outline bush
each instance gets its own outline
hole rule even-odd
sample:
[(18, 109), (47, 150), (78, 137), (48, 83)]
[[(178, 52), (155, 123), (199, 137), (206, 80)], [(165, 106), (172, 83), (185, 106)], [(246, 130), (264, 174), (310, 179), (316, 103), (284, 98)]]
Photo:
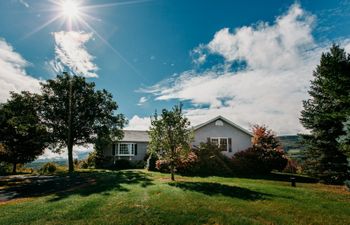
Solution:
[(344, 182), (349, 192), (350, 190), (350, 180), (347, 180)]
[[(197, 158), (196, 154), (192, 151), (187, 154), (180, 157), (178, 161), (176, 163), (176, 172), (183, 174), (191, 173), (192, 170), (197, 162)], [(156, 169), (161, 172), (170, 172), (170, 165), (169, 161), (165, 160), (157, 160), (156, 163)]]
[(226, 176), (232, 174), (232, 170), (230, 167), (231, 162), (229, 158), (223, 154), (221, 149), (215, 145), (210, 143), (201, 143), (199, 147), (193, 150), (197, 158), (195, 163), (190, 170), (191, 173), (201, 175), (215, 175)]
[(44, 164), (39, 171), (40, 172), (45, 174), (46, 173), (51, 173), (49, 174), (56, 172), (58, 168), (58, 165), (55, 163), (49, 162), (45, 164)]
[(152, 154), (146, 154), (144, 160), (145, 158), (146, 164), (146, 169), (150, 171), (156, 171), (156, 163), (158, 159), (157, 155), (154, 153), (150, 153)]
[(118, 170), (127, 169), (131, 169), (133, 168), (132, 164), (129, 160), (123, 159), (118, 159), (120, 160), (116, 160), (114, 165), (113, 168)]
[(11, 168), (9, 164), (4, 162), (0, 162), (0, 175), (5, 175), (11, 172)]
[(284, 173), (290, 173), (294, 174), (298, 173), (298, 165), (296, 161), (292, 159), (288, 159), (287, 165), (286, 166), (283, 170)]
[(258, 147), (251, 147), (245, 150), (235, 153), (232, 159), (232, 166), (235, 173), (242, 174), (247, 174), (251, 175), (260, 174), (267, 174), (274, 170), (282, 171), (286, 166), (288, 161), (283, 152), (279, 150), (266, 150), (262, 148)]

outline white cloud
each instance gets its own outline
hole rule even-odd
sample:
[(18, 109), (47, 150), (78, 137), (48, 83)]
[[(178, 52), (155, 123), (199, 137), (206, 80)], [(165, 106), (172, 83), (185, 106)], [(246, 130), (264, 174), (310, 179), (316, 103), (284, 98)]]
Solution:
[(87, 50), (85, 45), (92, 37), (92, 33), (79, 32), (73, 31), (65, 32), (64, 30), (59, 32), (55, 32), (53, 33), (55, 41), (55, 60), (50, 62), (57, 73), (63, 72), (67, 68), (74, 73), (81, 76), (88, 77), (99, 77), (96, 73), (98, 69), (97, 65), (92, 62), (94, 58)]
[(28, 4), (29, 3), (24, 0), (19, 0), (19, 4), (20, 3), (26, 7), (27, 8), (29, 8), (31, 6)]
[(138, 104), (137, 105), (141, 106), (148, 101), (148, 98), (144, 96), (142, 96), (139, 100)]
[[(54, 161), (59, 160), (68, 160), (68, 158), (67, 149), (65, 148), (59, 153), (55, 153), (48, 149), (45, 150), (43, 154), (38, 157), (38, 160), (50, 160)], [(88, 153), (93, 151), (93, 144), (88, 144), (84, 146), (74, 146), (73, 149), (73, 158), (76, 159), (81, 159), (86, 157)]]
[(193, 49), (190, 53), (190, 54), (192, 57), (192, 62), (195, 64), (200, 65), (204, 63), (206, 61), (207, 55), (205, 52), (206, 52), (206, 46), (202, 44), (199, 45), (199, 46)]
[(143, 118), (136, 115), (134, 115), (129, 121), (129, 122), (126, 128), (124, 129), (129, 130), (148, 130), (150, 126), (151, 122), (149, 117), (145, 117)]
[(0, 102), (5, 102), (10, 96), (10, 91), (18, 92), (26, 90), (26, 91), (37, 92), (40, 90), (39, 80), (32, 77), (26, 74), (25, 68), (29, 63), (18, 53), (14, 50), (12, 46), (3, 39), (0, 38)]
[[(311, 32), (315, 21), (314, 16), (304, 11), (298, 4), (293, 4), (285, 14), (276, 18), (274, 24), (261, 23), (255, 25), (238, 28), (231, 32), (228, 28), (221, 29), (214, 36), (213, 40), (206, 45), (199, 45), (200, 50), (206, 48), (208, 53), (222, 56), (225, 61), (225, 65), (217, 65), (203, 72), (192, 70), (186, 71), (177, 76), (160, 82), (144, 91), (155, 95), (155, 100), (166, 100), (173, 99), (188, 100), (193, 103), (193, 107), (186, 110), (185, 113), (193, 123), (203, 122), (218, 115), (223, 115), (246, 128), (255, 123), (266, 124), (280, 134), (293, 134), (306, 131), (299, 122), (300, 112), (302, 108), (302, 100), (307, 99), (308, 95), (307, 91), (312, 77), (312, 73), (319, 61), (322, 51), (326, 51), (330, 47), (330, 43), (316, 44)], [(228, 69), (243, 61), (247, 66), (239, 69)]]

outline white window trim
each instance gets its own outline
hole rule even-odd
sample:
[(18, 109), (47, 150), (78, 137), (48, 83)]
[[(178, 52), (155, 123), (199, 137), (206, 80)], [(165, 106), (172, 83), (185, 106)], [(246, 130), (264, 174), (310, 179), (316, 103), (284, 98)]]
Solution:
[(229, 147), (230, 149), (229, 142), (229, 137), (210, 137), (210, 141), (212, 142), (212, 139), (217, 139), (218, 141), (218, 146), (220, 149), (220, 143), (221, 139), (226, 139), (227, 141), (227, 145), (226, 152), (229, 152)]
[[(133, 147), (137, 144), (135, 143), (123, 143), (125, 142), (116, 144), (116, 148), (115, 152), (116, 156), (135, 156), (135, 147)], [(126, 144), (128, 147), (128, 152), (130, 153), (126, 154), (121, 154), (120, 151), (120, 145), (122, 144)]]

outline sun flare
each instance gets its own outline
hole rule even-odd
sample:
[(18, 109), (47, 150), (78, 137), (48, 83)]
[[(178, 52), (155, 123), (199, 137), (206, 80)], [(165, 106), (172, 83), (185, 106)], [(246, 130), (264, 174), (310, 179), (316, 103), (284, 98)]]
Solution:
[(66, 0), (62, 2), (61, 6), (62, 14), (67, 17), (72, 18), (77, 18), (79, 16), (80, 12), (79, 6), (77, 2), (78, 1), (70, 0)]

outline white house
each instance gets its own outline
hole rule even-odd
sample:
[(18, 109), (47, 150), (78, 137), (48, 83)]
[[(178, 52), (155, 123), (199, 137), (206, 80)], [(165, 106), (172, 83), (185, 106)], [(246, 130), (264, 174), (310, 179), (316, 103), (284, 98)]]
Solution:
[[(194, 133), (194, 140), (191, 144), (198, 147), (200, 143), (210, 141), (216, 144), (223, 149), (222, 153), (229, 157), (233, 156), (233, 154), (241, 150), (243, 150), (251, 146), (251, 142), (252, 134), (246, 130), (229, 120), (221, 116), (218, 116), (206, 122), (193, 127)], [(124, 130), (124, 135), (123, 139), (108, 146), (104, 150), (105, 157), (109, 157), (114, 160), (120, 159), (137, 160), (143, 160), (147, 152), (147, 148), (149, 141), (148, 131)]]

